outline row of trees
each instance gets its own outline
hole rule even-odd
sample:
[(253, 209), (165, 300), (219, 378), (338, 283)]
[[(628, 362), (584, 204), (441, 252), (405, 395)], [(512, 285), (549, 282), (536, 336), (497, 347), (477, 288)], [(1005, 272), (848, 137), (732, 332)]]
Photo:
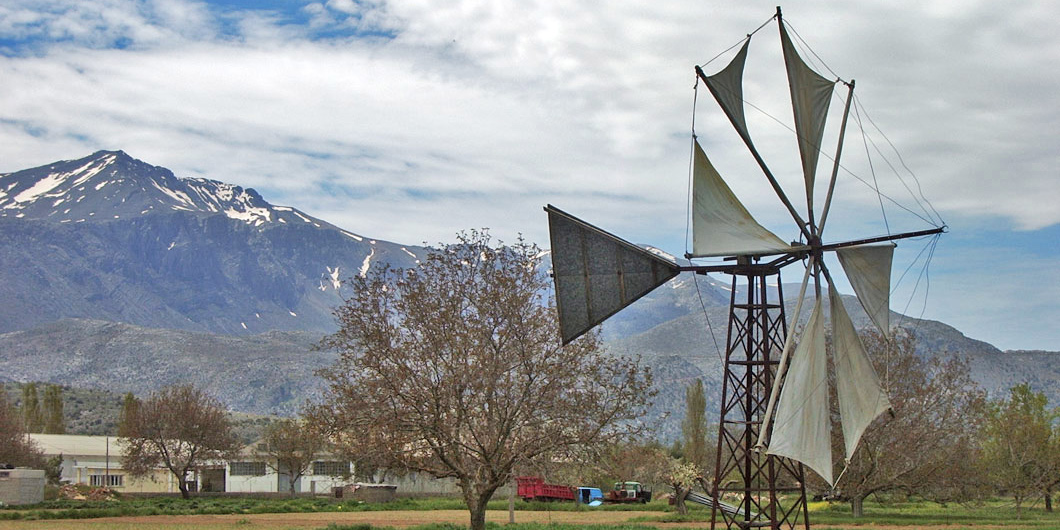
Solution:
[[(16, 412), (21, 421), (22, 432), (54, 434), (64, 434), (66, 429), (63, 400), (62, 387), (54, 384), (45, 385), (43, 401), (40, 397), (37, 382), (29, 382), (21, 386), (21, 397), (17, 404)], [(0, 391), (4, 395), (6, 404), (6, 392)]]
[[(813, 474), (809, 489), (849, 500), (855, 515), (861, 515), (865, 498), (889, 492), (916, 495), (941, 502), (969, 500), (997, 493), (1011, 495), (1018, 509), (1029, 498), (1044, 498), (1047, 510), (1052, 510), (1051, 497), (1060, 482), (1060, 411), (1049, 408), (1046, 397), (1024, 384), (1013, 387), (1008, 395), (990, 401), (972, 378), (968, 363), (957, 358), (924, 358), (916, 354), (914, 336), (904, 333), (889, 341), (873, 331), (862, 336), (893, 405), (894, 417), (882, 416), (865, 433), (851, 462), (835, 462), (844, 470), (834, 492)], [(675, 493), (678, 509), (683, 510), (682, 502), (698, 473), (708, 475), (713, 469), (713, 447), (703, 440), (715, 437), (707, 429), (702, 383), (698, 380), (686, 389), (686, 415), (683, 425), (683, 445), (678, 445), (668, 482)], [(843, 453), (838, 429), (834, 429), (834, 455)]]

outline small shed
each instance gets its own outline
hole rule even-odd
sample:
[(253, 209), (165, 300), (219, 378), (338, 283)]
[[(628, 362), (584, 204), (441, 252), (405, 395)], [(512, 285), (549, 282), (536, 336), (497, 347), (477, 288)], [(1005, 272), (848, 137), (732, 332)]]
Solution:
[(0, 504), (9, 505), (36, 504), (44, 501), (44, 489), (46, 481), (45, 472), (41, 470), (22, 468), (0, 469)]

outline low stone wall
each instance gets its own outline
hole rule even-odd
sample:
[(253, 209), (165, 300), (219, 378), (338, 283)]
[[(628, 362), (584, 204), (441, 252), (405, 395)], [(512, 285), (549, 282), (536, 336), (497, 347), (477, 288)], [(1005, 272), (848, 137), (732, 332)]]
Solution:
[(396, 496), (397, 486), (385, 484), (375, 484), (357, 483), (335, 488), (335, 496), (337, 497), (353, 499), (370, 503), (383, 503), (393, 501)]

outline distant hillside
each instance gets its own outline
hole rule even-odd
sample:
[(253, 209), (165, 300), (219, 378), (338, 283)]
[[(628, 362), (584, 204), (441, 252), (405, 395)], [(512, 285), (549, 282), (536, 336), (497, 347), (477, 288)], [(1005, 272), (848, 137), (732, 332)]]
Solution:
[(334, 354), (312, 350), (322, 335), (308, 332), (272, 332), (246, 337), (147, 328), (101, 321), (69, 319), (34, 328), (0, 335), (0, 372), (20, 382), (39, 381), (83, 388), (103, 389), (117, 393), (131, 392), (142, 396), (165, 385), (191, 383), (205, 389), (228, 405), (232, 410), (260, 414), (292, 414), (298, 411), (306, 399), (319, 394), (322, 382), (313, 372), (334, 362)]
[[(116, 436), (124, 395), (118, 393), (101, 390), (62, 386), (62, 393), (66, 434), (79, 435)], [(250, 443), (260, 439), (266, 426), (275, 420), (276, 416), (266, 416), (232, 412), (229, 416), (238, 437), (243, 443)], [(24, 383), (7, 383), (0, 385), (0, 391), (6, 391), (9, 405), (20, 406)], [(38, 383), (38, 395), (43, 398), (44, 383)]]

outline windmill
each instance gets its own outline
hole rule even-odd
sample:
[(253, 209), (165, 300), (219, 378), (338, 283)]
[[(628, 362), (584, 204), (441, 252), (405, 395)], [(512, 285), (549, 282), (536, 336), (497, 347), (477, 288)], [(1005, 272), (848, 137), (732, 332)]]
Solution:
[[(846, 458), (850, 459), (865, 428), (890, 405), (835, 287), (834, 277), (823, 259), (827, 253), (835, 253), (863, 308), (885, 337), (889, 334), (890, 269), (895, 240), (941, 234), (946, 226), (826, 244), (823, 237), (837, 177), (855, 82), (823, 78), (802, 60), (790, 38), (778, 6), (776, 16), (791, 97), (806, 200), (805, 211), (795, 207), (753, 143), (745, 118), (742, 79), (751, 33), (729, 64), (711, 76), (696, 66), (697, 83), (702, 80), (757, 163), (781, 203), (797, 226), (798, 240), (790, 244), (757, 223), (713, 166), (693, 133), (691, 219), (693, 238), (688, 264), (680, 264), (634, 245), (552, 206), (547, 205), (561, 340), (567, 343), (682, 272), (727, 274), (732, 277), (717, 455), (713, 481), (707, 487), (712, 507), (712, 527), (720, 520), (729, 528), (809, 526), (804, 467), (808, 467), (834, 486), (823, 300), (827, 296), (833, 334), (833, 361)], [(819, 212), (814, 203), (816, 173), (830, 100), (838, 83), (847, 87), (842, 121), (825, 198)], [(780, 275), (782, 268), (798, 263), (806, 265), (792, 321), (797, 323), (812, 279), (813, 306), (797, 348), (786, 317)], [(698, 264), (693, 259), (724, 258), (722, 263)], [(736, 498), (735, 506), (721, 501)], [(777, 285), (771, 298), (770, 284)]]

